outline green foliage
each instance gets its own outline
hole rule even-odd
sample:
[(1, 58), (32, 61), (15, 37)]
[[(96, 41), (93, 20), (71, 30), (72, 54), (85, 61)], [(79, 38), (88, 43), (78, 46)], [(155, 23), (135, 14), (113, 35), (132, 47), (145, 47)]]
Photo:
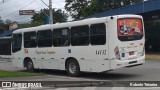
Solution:
[[(68, 17), (69, 16), (60, 9), (57, 10), (53, 9), (53, 23), (62, 22), (66, 22)], [(32, 20), (33, 18), (32, 22), (36, 22), (35, 21), (44, 23), (47, 16), (49, 16), (49, 10), (47, 9), (43, 9), (39, 12), (41, 13), (35, 13), (37, 14), (33, 15)]]
[(0, 70), (0, 78), (11, 77), (20, 77), (33, 76), (40, 76), (41, 74), (32, 73), (22, 72), (18, 72), (10, 71), (6, 71)]
[(42, 21), (33, 21), (29, 23), (19, 24), (19, 27), (22, 28), (34, 27), (46, 24)]
[(87, 7), (90, 2), (90, 0), (65, 0), (66, 4), (65, 7), (66, 11), (67, 11), (71, 14), (72, 18), (78, 19), (82, 18), (81, 15), (82, 17), (83, 10)]
[(77, 19), (78, 19), (88, 16), (102, 12), (109, 10), (110, 10), (122, 7), (129, 5), (132, 5), (136, 3), (143, 2), (143, 0), (65, 0), (66, 2), (65, 9), (70, 12), (70, 13), (72, 17), (72, 18)]
[[(32, 20), (30, 23), (20, 24), (19, 23), (19, 27), (23, 28), (32, 27), (43, 25), (45, 24), (45, 20), (48, 15), (49, 17), (49, 10), (47, 9), (42, 9), (42, 11), (41, 9), (39, 13), (35, 13), (35, 15), (33, 15)], [(56, 10), (53, 9), (53, 23), (61, 22), (60, 23), (62, 22), (66, 22), (68, 17), (68, 15), (61, 10), (60, 9)]]
[(54, 12), (53, 17), (53, 21), (54, 19), (53, 23), (57, 23), (57, 22), (61, 23), (62, 22), (66, 22), (68, 18), (68, 14), (67, 14), (63, 11), (59, 9), (58, 10)]

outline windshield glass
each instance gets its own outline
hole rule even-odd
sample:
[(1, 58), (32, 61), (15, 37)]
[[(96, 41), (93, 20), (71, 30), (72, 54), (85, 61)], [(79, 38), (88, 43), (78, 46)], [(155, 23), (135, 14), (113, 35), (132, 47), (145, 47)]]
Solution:
[(118, 28), (117, 26), (118, 30), (118, 39), (122, 41), (129, 41), (138, 40), (142, 39), (143, 35), (143, 27), (142, 20), (138, 18), (120, 18), (122, 19), (118, 19)]

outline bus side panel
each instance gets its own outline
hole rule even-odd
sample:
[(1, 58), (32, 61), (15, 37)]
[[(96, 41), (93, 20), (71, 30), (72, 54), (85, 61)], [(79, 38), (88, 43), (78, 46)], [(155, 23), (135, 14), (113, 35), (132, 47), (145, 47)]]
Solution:
[(71, 54), (68, 53), (69, 46), (68, 48), (68, 46), (66, 47), (54, 47), (55, 55), (53, 56), (57, 61), (58, 69), (61, 70), (65, 70), (65, 62), (67, 58), (72, 57)]
[(53, 47), (48, 47), (44, 48), (38, 48), (35, 52), (39, 61), (41, 61), (42, 67), (44, 69), (58, 69), (58, 59), (55, 57), (56, 53)]
[(80, 70), (86, 72), (100, 72), (104, 71), (109, 70), (109, 63), (108, 56), (107, 45), (94, 46), (88, 45), (90, 46), (72, 46), (71, 53), (68, 54), (70, 58), (71, 57), (75, 58), (78, 62), (80, 66)]
[[(19, 51), (15, 53), (12, 53), (12, 63), (14, 67), (24, 68), (22, 67), (24, 67), (23, 62), (23, 58), (20, 56), (23, 56), (21, 52), (22, 51)], [(17, 56), (17, 54), (18, 54), (18, 55)], [(18, 58), (18, 56), (19, 56), (19, 57)]]

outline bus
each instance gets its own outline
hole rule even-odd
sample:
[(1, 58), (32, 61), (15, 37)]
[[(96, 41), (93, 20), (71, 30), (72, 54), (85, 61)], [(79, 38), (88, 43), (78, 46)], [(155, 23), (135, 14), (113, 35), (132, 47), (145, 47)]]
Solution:
[(125, 67), (131, 67), (141, 65), (145, 62), (145, 39), (143, 19), (141, 15), (133, 15), (128, 14), (124, 15), (118, 15), (110, 16), (99, 18), (91, 18), (83, 20), (76, 21), (63, 23), (59, 23), (28, 28), (20, 29), (13, 32), (12, 39), (12, 62), (15, 67), (25, 67), (28, 71), (32, 72), (36, 69), (49, 69), (62, 70), (66, 70), (69, 76), (78, 76), (82, 72), (97, 72), (95, 73), (104, 72)]

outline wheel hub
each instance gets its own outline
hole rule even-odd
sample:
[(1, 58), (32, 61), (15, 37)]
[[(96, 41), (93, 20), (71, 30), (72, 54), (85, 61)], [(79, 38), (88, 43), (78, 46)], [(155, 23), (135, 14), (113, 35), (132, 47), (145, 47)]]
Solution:
[(69, 64), (69, 70), (71, 73), (75, 73), (76, 72), (76, 68), (77, 68), (75, 64), (73, 62)]

